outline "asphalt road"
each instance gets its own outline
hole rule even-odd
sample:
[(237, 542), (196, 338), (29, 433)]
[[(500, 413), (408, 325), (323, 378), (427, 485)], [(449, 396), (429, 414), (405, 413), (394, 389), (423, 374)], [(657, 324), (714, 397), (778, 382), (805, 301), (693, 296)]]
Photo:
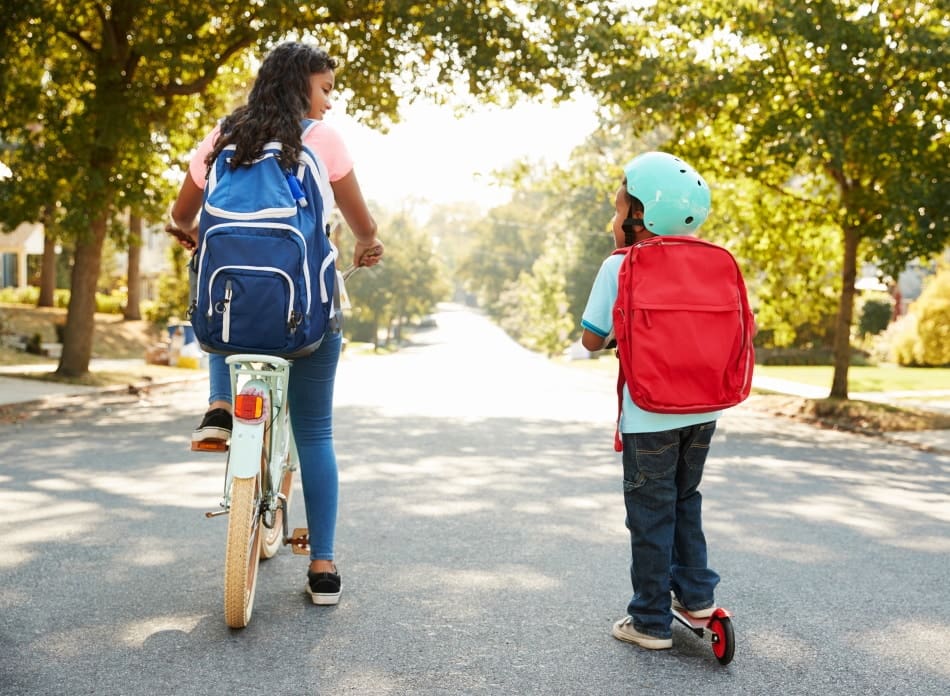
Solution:
[[(738, 407), (720, 421), (703, 488), (711, 563), (723, 577), (717, 600), (733, 612), (738, 647), (732, 665), (720, 667), (706, 644), (676, 625), (672, 651), (648, 652), (611, 638), (610, 624), (622, 615), (630, 593), (619, 458), (612, 452), (613, 379), (554, 364), (523, 351), (481, 317), (459, 309), (438, 315), (439, 328), (417, 335), (416, 345), (389, 356), (345, 356), (337, 382), (337, 447), (342, 475), (338, 559), (345, 583), (338, 607), (314, 607), (304, 593), (306, 560), (285, 550), (263, 564), (251, 626), (231, 631), (223, 622), (222, 585), (225, 519), (203, 519), (220, 497), (224, 458), (188, 450), (189, 434), (204, 407), (204, 388), (199, 383), (137, 397), (112, 394), (45, 411), (18, 425), (0, 424), (0, 694), (541, 694), (950, 694), (950, 599), (946, 590), (950, 553), (950, 459), (856, 435), (821, 430)], [(304, 524), (299, 487), (291, 523)]]

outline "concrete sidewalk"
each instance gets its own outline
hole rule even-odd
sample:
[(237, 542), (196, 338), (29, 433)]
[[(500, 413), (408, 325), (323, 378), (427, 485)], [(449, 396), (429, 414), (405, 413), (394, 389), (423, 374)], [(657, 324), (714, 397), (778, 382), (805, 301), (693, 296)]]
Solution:
[[(0, 406), (48, 401), (63, 397), (91, 395), (127, 390), (129, 385), (118, 385), (107, 387), (78, 385), (37, 379), (17, 377), (19, 374), (30, 373), (53, 372), (58, 367), (56, 363), (35, 363), (27, 365), (14, 365), (0, 366)], [(90, 362), (90, 371), (130, 371), (129, 383), (145, 381), (134, 379), (134, 368), (138, 365), (144, 365), (144, 360), (116, 360), (94, 359)], [(180, 377), (172, 377), (148, 381), (154, 386), (207, 379), (207, 372), (203, 370), (196, 370), (189, 374), (184, 374)]]

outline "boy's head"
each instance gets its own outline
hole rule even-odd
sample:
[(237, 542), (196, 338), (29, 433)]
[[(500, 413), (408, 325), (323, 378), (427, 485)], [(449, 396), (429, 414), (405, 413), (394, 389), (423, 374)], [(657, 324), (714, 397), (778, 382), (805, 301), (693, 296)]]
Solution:
[(702, 176), (682, 160), (664, 152), (648, 152), (634, 158), (624, 168), (624, 183), (618, 191), (615, 203), (616, 209), (613, 226), (617, 244), (625, 246), (655, 235), (691, 235), (708, 218), (711, 202), (710, 190)]

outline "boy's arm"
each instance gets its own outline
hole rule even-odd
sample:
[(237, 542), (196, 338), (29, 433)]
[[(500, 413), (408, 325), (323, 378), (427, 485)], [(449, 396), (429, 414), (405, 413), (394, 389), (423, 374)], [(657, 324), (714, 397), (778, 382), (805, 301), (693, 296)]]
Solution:
[(598, 351), (604, 348), (607, 342), (607, 337), (600, 336), (585, 328), (582, 333), (581, 342), (585, 349), (592, 352)]
[(585, 308), (582, 314), (581, 321), (582, 332), (581, 343), (588, 351), (594, 352), (611, 347), (613, 340), (613, 326), (612, 313), (614, 302), (617, 292), (617, 272), (616, 268), (619, 262), (610, 256), (601, 266), (596, 276)]

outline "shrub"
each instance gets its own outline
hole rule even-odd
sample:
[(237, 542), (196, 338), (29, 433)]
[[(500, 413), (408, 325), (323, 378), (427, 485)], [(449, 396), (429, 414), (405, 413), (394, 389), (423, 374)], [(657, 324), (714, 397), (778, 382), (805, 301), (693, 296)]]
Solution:
[(859, 334), (863, 336), (879, 334), (886, 329), (892, 318), (894, 302), (891, 300), (876, 297), (865, 300), (861, 308), (858, 329)]
[(0, 289), (0, 301), (13, 304), (19, 304), (36, 305), (39, 297), (39, 288), (32, 286), (28, 286), (23, 288), (17, 288), (9, 287)]
[(894, 357), (898, 364), (909, 366), (937, 366), (950, 365), (950, 268), (943, 265), (936, 274), (925, 281), (922, 293), (909, 309), (907, 320), (903, 322), (893, 344)]
[(127, 300), (125, 292), (115, 292), (111, 294), (96, 293), (96, 311), (101, 313), (118, 314), (122, 313)]

